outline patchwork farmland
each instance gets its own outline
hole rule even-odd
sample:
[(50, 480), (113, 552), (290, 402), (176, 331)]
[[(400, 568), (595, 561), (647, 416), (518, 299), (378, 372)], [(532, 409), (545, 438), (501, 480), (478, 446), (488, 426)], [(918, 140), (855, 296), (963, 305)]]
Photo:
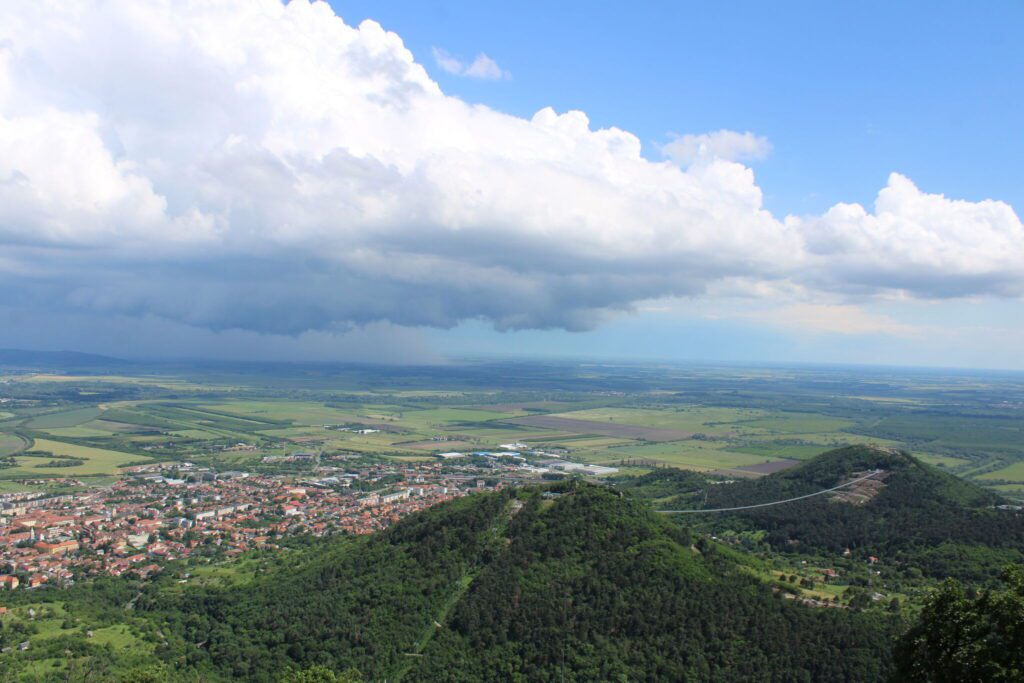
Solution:
[[(840, 445), (868, 443), (908, 449), (923, 460), (1001, 490), (1024, 489), (1019, 421), (965, 416), (946, 419), (936, 429), (925, 412), (934, 401), (917, 385), (907, 381), (902, 396), (882, 397), (876, 384), (859, 403), (847, 389), (828, 396), (802, 386), (794, 395), (772, 388), (765, 371), (741, 380), (765, 382), (763, 397), (701, 396), (701, 378), (679, 386), (695, 391), (692, 400), (662, 391), (591, 392), (586, 390), (506, 389), (509, 373), (454, 388), (444, 372), (425, 371), (419, 379), (400, 379), (401, 388), (389, 389), (378, 376), (366, 381), (374, 390), (342, 388), (316, 377), (221, 375), (205, 383), (186, 377), (74, 376), (33, 374), (10, 380), (27, 399), (19, 404), (5, 403), (0, 423), (0, 480), (110, 476), (127, 462), (182, 460), (224, 468), (252, 469), (294, 453), (407, 460), (437, 457), (441, 452), (501, 451), (501, 445), (517, 444), (516, 450), (541, 450), (583, 463), (612, 466), (638, 472), (655, 467), (672, 467), (737, 476), (762, 476)], [(42, 467), (48, 461), (25, 450), (83, 461)], [(727, 381), (717, 374), (707, 387)], [(635, 388), (647, 380), (630, 380)], [(657, 382), (672, 382), (659, 373)], [(810, 391), (807, 398), (792, 397)]]

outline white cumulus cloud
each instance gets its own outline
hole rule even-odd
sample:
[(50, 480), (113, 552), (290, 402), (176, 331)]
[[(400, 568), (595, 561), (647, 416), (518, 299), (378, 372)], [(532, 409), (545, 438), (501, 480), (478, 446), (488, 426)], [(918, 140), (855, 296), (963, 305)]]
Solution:
[(805, 275), (807, 283), (830, 290), (869, 293), (887, 290), (930, 298), (987, 295), (1018, 297), (1024, 294), (1024, 227), (1012, 208), (1006, 203), (990, 200), (975, 202), (948, 199), (942, 195), (924, 193), (907, 178), (895, 172), (877, 196), (873, 214), (858, 204), (838, 204), (821, 216), (789, 218), (786, 223), (801, 234), (811, 268)]
[(434, 47), (432, 50), (435, 61), (441, 69), (451, 74), (484, 80), (498, 80), (509, 77), (509, 74), (500, 67), (497, 62), (484, 53), (479, 53), (472, 62), (467, 63), (458, 58), (441, 48)]
[(724, 129), (716, 132), (678, 136), (662, 147), (662, 152), (676, 163), (687, 166), (700, 161), (720, 160), (746, 162), (763, 160), (770, 154), (772, 147), (767, 138), (748, 132), (741, 133)]
[[(395, 34), (370, 21), (350, 27), (324, 2), (235, 0), (184, 3), (176, 0), (69, 0), (59, 3), (0, 3), (0, 284), (9, 306), (77, 315), (147, 317), (209, 329), (294, 334), (315, 330), (334, 332), (377, 322), (447, 327), (468, 319), (486, 319), (498, 328), (589, 328), (643, 300), (704, 294), (740, 282), (752, 292), (797, 288), (854, 296), (1019, 296), (1024, 286), (1024, 229), (1011, 207), (999, 201), (965, 202), (923, 192), (902, 176), (893, 175), (871, 212), (857, 205), (837, 205), (823, 215), (779, 218), (766, 211), (752, 171), (737, 161), (768, 153), (765, 141), (749, 134), (709, 134), (689, 153), (679, 139), (669, 144), (674, 162), (647, 160), (635, 135), (616, 128), (594, 129), (583, 112), (543, 109), (524, 119), (447, 96)], [(478, 74), (494, 74), (494, 62), (479, 62)], [(476, 66), (455, 60), (463, 74)]]

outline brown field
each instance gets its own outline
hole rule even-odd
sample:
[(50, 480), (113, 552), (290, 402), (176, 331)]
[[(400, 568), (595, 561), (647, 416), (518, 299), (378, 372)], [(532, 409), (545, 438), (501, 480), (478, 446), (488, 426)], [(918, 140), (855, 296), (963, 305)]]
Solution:
[(604, 422), (549, 416), (545, 415), (536, 415), (505, 420), (507, 423), (567, 431), (579, 434), (588, 434), (654, 442), (676, 441), (690, 438), (694, 433), (673, 429), (645, 427), (618, 423)]
[(788, 469), (800, 463), (798, 460), (786, 459), (782, 459), (769, 462), (762, 463), (737, 467), (732, 469), (764, 474), (771, 474)]
[(712, 471), (711, 474), (721, 476), (734, 478), (749, 479), (757, 478), (785, 470), (799, 463), (800, 461), (789, 459), (782, 459), (774, 461), (749, 465), (722, 468)]

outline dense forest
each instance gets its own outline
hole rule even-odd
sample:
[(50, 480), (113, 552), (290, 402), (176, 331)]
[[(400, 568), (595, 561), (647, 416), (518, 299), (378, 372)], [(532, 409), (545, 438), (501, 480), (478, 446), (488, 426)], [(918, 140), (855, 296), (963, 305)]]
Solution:
[(881, 680), (887, 671), (889, 638), (895, 624), (873, 615), (798, 607), (776, 596), (764, 585), (738, 572), (731, 559), (719, 554), (713, 544), (692, 544), (689, 534), (652, 515), (643, 505), (605, 489), (580, 485), (552, 502), (534, 494), (510, 524), (508, 549), (487, 566), (455, 608), (448, 628), (440, 629), (411, 675), (412, 680), (543, 680), (806, 681)]
[(923, 463), (906, 453), (865, 446), (856, 446), (833, 450), (783, 472), (758, 479), (715, 485), (697, 474), (661, 470), (621, 483), (623, 488), (672, 508), (726, 508), (783, 500), (831, 488), (861, 472), (884, 470), (884, 484), (875, 497), (863, 504), (840, 503), (830, 496), (818, 496), (783, 505), (712, 515), (692, 515), (685, 520), (713, 533), (729, 529), (766, 531), (765, 541), (780, 551), (819, 552), (835, 555), (849, 550), (855, 557), (877, 556), (892, 564), (916, 568), (926, 576), (943, 579), (948, 576), (978, 582), (994, 581), (1006, 565), (1024, 560), (1024, 524), (1018, 511), (997, 509), (1002, 501), (994, 494)]
[(890, 643), (900, 625), (882, 614), (807, 608), (792, 604), (737, 568), (733, 558), (651, 512), (643, 503), (606, 488), (569, 481), (556, 490), (525, 489), (464, 499), (414, 516), (372, 539), (336, 541), (294, 569), (267, 574), (244, 588), (206, 588), (179, 593), (160, 591), (141, 598), (137, 607), (162, 626), (167, 638), (156, 651), (169, 670), (201, 672), (209, 678), (276, 681), (284, 672), (320, 666), (337, 671), (356, 669), (366, 680), (478, 680), (541, 681), (642, 680), (799, 681), (882, 680), (888, 672)]

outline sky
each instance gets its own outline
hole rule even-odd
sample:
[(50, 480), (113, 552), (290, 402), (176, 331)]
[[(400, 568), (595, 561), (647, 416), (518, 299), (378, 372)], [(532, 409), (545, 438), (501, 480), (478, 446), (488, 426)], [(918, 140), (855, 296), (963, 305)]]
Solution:
[(138, 358), (213, 358), (438, 362), (451, 357), (486, 356), (851, 363), (1024, 369), (1024, 228), (1021, 223), (1024, 101), (1024, 5), (1017, 3), (479, 3), (226, 0), (204, 3), (69, 0), (64, 3), (3, 3), (0, 10), (0, 347), (77, 350)]

